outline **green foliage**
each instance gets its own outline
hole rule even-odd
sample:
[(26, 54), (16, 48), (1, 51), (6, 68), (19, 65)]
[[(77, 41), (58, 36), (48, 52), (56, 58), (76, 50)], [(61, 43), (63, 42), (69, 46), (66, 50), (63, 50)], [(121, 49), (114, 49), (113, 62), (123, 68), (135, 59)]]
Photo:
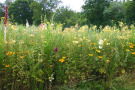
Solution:
[[(41, 21), (43, 20), (46, 19), (49, 21), (51, 20), (53, 14), (53, 10), (56, 8), (59, 3), (59, 0), (48, 0), (50, 1), (46, 0), (36, 0), (38, 1), (34, 1), (30, 6), (33, 11), (33, 16), (34, 24), (37, 25), (41, 24)], [(42, 16), (42, 20), (41, 20), (41, 18)], [(47, 18), (44, 18), (45, 17)]]
[(83, 5), (83, 9), (85, 14), (85, 16), (87, 19), (87, 24), (90, 25), (90, 24), (97, 25), (99, 28), (100, 25), (104, 25), (104, 20), (105, 22), (103, 13), (106, 7), (107, 8), (109, 6), (109, 2), (106, 0), (86, 0), (85, 3), (85, 5)]
[(126, 1), (128, 2), (124, 3), (124, 7), (126, 11), (126, 17), (125, 15), (126, 23), (130, 25), (134, 23), (135, 19), (135, 2), (133, 1)]
[(1, 69), (3, 65), (1, 64), (3, 64), (4, 54), (4, 50), (3, 49), (4, 45), (3, 41), (4, 43), (4, 34), (3, 29), (4, 31), (4, 25), (2, 24), (0, 28), (0, 52), (1, 50), (0, 55), (0, 69)]
[(54, 19), (53, 17), (54, 22), (63, 24), (63, 28), (67, 27), (74, 26), (77, 24), (79, 24), (79, 26), (80, 26), (84, 25), (86, 20), (84, 16), (83, 18), (81, 13), (77, 13), (67, 7), (59, 7), (61, 8), (57, 9), (55, 14), (54, 15)]
[(39, 4), (41, 3), (39, 3), (35, 1), (33, 3), (32, 2), (30, 6), (33, 11), (33, 17), (32, 17), (34, 21), (35, 26), (36, 25), (39, 25), (41, 22), (41, 16), (43, 12), (42, 10), (42, 6)]
[(26, 18), (28, 20), (31, 25), (33, 21), (32, 18), (33, 14), (32, 9), (31, 11), (29, 4), (31, 3), (27, 0), (17, 0), (14, 2), (10, 5), (9, 4), (8, 10), (8, 14), (11, 18), (12, 14), (14, 18), (13, 18), (15, 22), (17, 22), (19, 24), (24, 24), (25, 26), (26, 22)]
[(119, 2), (112, 2), (109, 7), (104, 10), (104, 16), (107, 22), (107, 23), (111, 23), (113, 19), (113, 24), (117, 24), (118, 26), (118, 21), (120, 21), (126, 17), (124, 17), (125, 15), (125, 9), (123, 7), (123, 3)]
[(1, 17), (4, 17), (5, 15), (5, 8), (4, 4), (0, 3), (0, 20), (1, 22)]

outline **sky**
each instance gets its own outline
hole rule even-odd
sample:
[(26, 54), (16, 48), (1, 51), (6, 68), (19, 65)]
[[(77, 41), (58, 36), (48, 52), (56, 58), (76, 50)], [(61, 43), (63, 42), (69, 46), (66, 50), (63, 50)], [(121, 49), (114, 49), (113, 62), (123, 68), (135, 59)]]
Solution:
[[(84, 3), (84, 0), (61, 0), (63, 3), (60, 4), (60, 6), (64, 5), (65, 6), (69, 6), (70, 8), (71, 9), (75, 11), (80, 12), (81, 11), (81, 7)], [(4, 3), (6, 1), (4, 0), (0, 0), (0, 2)]]

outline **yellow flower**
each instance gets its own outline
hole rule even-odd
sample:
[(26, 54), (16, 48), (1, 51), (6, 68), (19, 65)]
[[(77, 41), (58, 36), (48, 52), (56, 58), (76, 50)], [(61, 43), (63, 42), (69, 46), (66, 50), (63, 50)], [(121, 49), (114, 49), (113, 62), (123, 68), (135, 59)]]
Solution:
[(131, 48), (133, 48), (133, 44), (132, 46), (128, 46)]
[(81, 45), (78, 45), (78, 47), (81, 47)]
[(110, 45), (110, 43), (105, 44), (108, 45)]
[(61, 59), (59, 60), (61, 63), (65, 61), (64, 59)]
[(98, 56), (98, 58), (102, 58), (102, 56)]
[(51, 68), (53, 65), (50, 65)]
[(96, 47), (91, 48), (94, 49), (96, 49)]
[(9, 52), (5, 55), (9, 56), (13, 53), (11, 52)]
[(132, 43), (128, 43), (131, 44), (132, 46)]
[(101, 74), (105, 72), (104, 68), (100, 68), (99, 71)]
[(135, 52), (132, 52), (133, 55), (135, 55)]
[(97, 45), (95, 43), (91, 43), (91, 45)]
[(73, 41), (73, 44), (78, 44), (80, 42), (76, 41)]
[(64, 60), (66, 57), (63, 57)]
[(127, 49), (125, 50), (128, 52), (131, 50)]
[(134, 51), (134, 49), (130, 49), (133, 51)]
[(95, 50), (99, 53), (100, 53), (100, 50)]
[(121, 72), (123, 75), (125, 73), (125, 69), (122, 69)]
[(108, 63), (111, 61), (109, 60), (104, 61), (107, 63)]
[(12, 53), (15, 54), (15, 52)]
[(7, 67), (9, 67), (9, 65), (4, 66)]
[(93, 56), (93, 54), (89, 54), (89, 56)]
[(21, 56), (19, 57), (23, 59), (24, 57), (25, 56)]
[(29, 54), (29, 51), (26, 51), (26, 54)]

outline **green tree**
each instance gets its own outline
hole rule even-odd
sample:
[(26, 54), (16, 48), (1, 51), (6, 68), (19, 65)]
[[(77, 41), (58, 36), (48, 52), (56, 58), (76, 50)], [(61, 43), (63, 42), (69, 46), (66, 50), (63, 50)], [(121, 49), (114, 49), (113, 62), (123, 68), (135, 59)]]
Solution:
[(35, 0), (30, 6), (33, 11), (33, 16), (34, 24), (39, 25), (41, 22), (42, 21), (41, 18), (42, 16), (42, 20), (43, 18), (44, 20), (46, 15), (46, 18), (49, 22), (51, 19), (54, 11), (58, 5), (60, 1), (58, 0)]
[(107, 24), (111, 24), (112, 23), (112, 19), (114, 24), (118, 24), (118, 21), (122, 21), (120, 20), (124, 19), (125, 13), (125, 9), (123, 7), (123, 3), (121, 2), (112, 2), (109, 7), (104, 10), (104, 14)]
[(6, 0), (5, 3), (7, 7), (10, 7), (8, 6), (16, 0)]
[(68, 8), (70, 7), (62, 7), (64, 6), (60, 7), (61, 8), (57, 9), (54, 15), (54, 20), (56, 23), (60, 23), (63, 24), (63, 28), (73, 26), (75, 26), (75, 24), (79, 24), (80, 26), (85, 24), (86, 19), (84, 17), (83, 18), (81, 13), (77, 13), (74, 11), (70, 9)]
[(87, 19), (87, 24), (90, 25), (91, 24), (99, 26), (99, 25), (103, 25), (104, 23), (103, 24), (104, 20), (104, 16), (103, 13), (106, 7), (107, 8), (109, 6), (110, 2), (107, 0), (86, 0), (85, 3), (86, 4), (82, 6), (83, 10), (83, 12), (84, 12)]
[(31, 4), (33, 0), (16, 0), (16, 1), (10, 4), (8, 8), (8, 14), (11, 18), (12, 14), (14, 18), (14, 21), (20, 24), (24, 24), (25, 26), (26, 20), (27, 19), (31, 25), (33, 22), (32, 18), (33, 14), (32, 10), (31, 10), (29, 5)]
[(0, 4), (0, 20), (1, 22), (1, 17), (4, 17), (5, 15), (5, 5), (1, 3)]
[(127, 24), (129, 24), (129, 25), (135, 22), (135, 0), (131, 1), (128, 1), (124, 3), (124, 7), (126, 11), (125, 19)]

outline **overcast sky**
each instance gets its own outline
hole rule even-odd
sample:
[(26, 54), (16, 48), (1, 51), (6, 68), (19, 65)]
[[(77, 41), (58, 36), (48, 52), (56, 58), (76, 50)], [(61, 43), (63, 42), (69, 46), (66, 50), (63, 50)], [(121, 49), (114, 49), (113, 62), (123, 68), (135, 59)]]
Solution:
[[(60, 6), (65, 5), (63, 6), (68, 6), (73, 10), (79, 12), (81, 11), (81, 7), (84, 3), (84, 0), (61, 0), (63, 3), (60, 4)], [(0, 2), (4, 3), (6, 1), (4, 0), (0, 0)]]

